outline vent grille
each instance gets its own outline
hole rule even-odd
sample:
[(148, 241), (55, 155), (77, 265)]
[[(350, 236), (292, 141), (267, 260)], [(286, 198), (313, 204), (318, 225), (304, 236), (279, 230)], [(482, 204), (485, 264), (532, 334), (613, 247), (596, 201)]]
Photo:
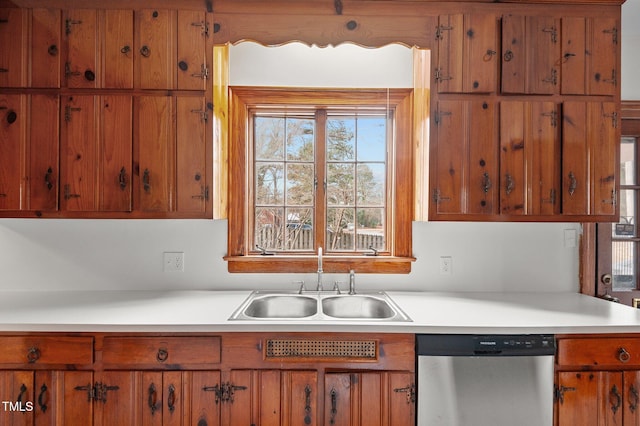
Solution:
[(308, 340), (286, 339), (268, 339), (266, 342), (266, 358), (343, 358), (354, 359), (375, 360), (377, 357), (377, 340)]

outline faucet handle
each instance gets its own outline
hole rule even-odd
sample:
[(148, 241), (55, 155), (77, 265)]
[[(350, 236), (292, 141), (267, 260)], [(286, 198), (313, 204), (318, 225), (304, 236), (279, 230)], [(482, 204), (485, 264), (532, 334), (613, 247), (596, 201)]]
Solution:
[(293, 281), (293, 284), (299, 285), (298, 294), (302, 294), (306, 289), (304, 280), (301, 280), (297, 281)]
[(341, 282), (336, 280), (337, 281), (334, 281), (333, 291), (335, 291), (339, 296), (341, 293), (340, 286)]

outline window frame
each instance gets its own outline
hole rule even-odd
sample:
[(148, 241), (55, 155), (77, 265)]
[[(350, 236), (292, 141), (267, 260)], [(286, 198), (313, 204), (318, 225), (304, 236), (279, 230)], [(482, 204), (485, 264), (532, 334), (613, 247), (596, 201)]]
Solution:
[(324, 272), (347, 272), (351, 270), (361, 273), (410, 273), (411, 264), (415, 259), (412, 254), (412, 223), (414, 208), (414, 169), (412, 137), (412, 117), (413, 89), (353, 89), (229, 87), (229, 115), (228, 208), (228, 252), (224, 258), (228, 263), (228, 272), (259, 273), (310, 272), (317, 270), (317, 259), (314, 253), (295, 254), (291, 253), (277, 253), (273, 255), (262, 255), (249, 247), (249, 234), (252, 230), (250, 216), (252, 169), (251, 162), (250, 111), (263, 106), (300, 108), (305, 107), (328, 106), (339, 108), (352, 108), (360, 105), (373, 106), (386, 106), (395, 110), (395, 134), (393, 139), (394, 163), (389, 165), (391, 180), (388, 185), (395, 188), (390, 207), (393, 219), (388, 228), (388, 252), (376, 255), (332, 253), (324, 256), (323, 268)]
[[(640, 297), (640, 283), (636, 282), (636, 290), (616, 291), (612, 289), (610, 285), (605, 285), (602, 278), (607, 274), (612, 274), (612, 244), (614, 240), (611, 229), (617, 222), (611, 223), (596, 224), (595, 238), (596, 242), (593, 257), (589, 256), (588, 247), (583, 257), (594, 258), (595, 282), (595, 294), (599, 296), (609, 295), (615, 297), (622, 303), (629, 305), (635, 305)], [(618, 193), (627, 188), (636, 191), (635, 207), (636, 215), (640, 215), (640, 163), (640, 102), (622, 101), (621, 128), (620, 137), (630, 137), (636, 139), (636, 168), (635, 173), (636, 185), (619, 186)], [(635, 243), (635, 264), (636, 272), (640, 273), (640, 235), (640, 231), (636, 223), (635, 237), (628, 240)]]

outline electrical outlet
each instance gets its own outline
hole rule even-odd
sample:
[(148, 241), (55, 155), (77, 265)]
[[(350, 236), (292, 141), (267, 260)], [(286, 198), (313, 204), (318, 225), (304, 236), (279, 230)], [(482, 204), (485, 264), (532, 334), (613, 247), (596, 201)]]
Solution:
[(440, 259), (440, 265), (439, 269), (440, 271), (440, 275), (452, 275), (452, 260), (453, 260), (451, 256), (441, 256)]
[(163, 272), (184, 272), (184, 252), (163, 252)]

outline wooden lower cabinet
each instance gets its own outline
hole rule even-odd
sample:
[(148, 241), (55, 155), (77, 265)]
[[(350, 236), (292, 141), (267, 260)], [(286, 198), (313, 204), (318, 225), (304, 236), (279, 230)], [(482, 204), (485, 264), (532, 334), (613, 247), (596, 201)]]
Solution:
[(413, 390), (414, 376), (408, 373), (384, 372), (341, 372), (339, 373), (327, 373), (325, 377), (324, 400), (325, 424), (329, 424), (341, 426), (356, 425), (378, 426), (407, 425), (413, 425), (415, 421), (415, 403)]
[(413, 426), (415, 422), (415, 355), (413, 334), (293, 333), (244, 333), (194, 334), (104, 333), (28, 333), (0, 335), (0, 426), (85, 426), (236, 426), (295, 426), (302, 425)]
[(558, 425), (565, 425), (604, 426), (613, 425), (631, 426), (640, 425), (639, 399), (640, 371), (591, 371), (583, 372), (563, 372), (558, 374)]
[(561, 426), (608, 426), (612, 425), (633, 426), (640, 426), (640, 337), (621, 336), (617, 338), (613, 337), (586, 337), (558, 339), (558, 358), (555, 398), (557, 418), (556, 425)]
[(89, 371), (42, 371), (14, 370), (12, 371), (0, 371), (0, 394), (3, 398), (0, 408), (0, 426), (34, 425), (38, 426), (61, 425), (92, 425), (93, 407), (87, 400), (87, 393), (76, 389), (92, 382), (93, 373)]

